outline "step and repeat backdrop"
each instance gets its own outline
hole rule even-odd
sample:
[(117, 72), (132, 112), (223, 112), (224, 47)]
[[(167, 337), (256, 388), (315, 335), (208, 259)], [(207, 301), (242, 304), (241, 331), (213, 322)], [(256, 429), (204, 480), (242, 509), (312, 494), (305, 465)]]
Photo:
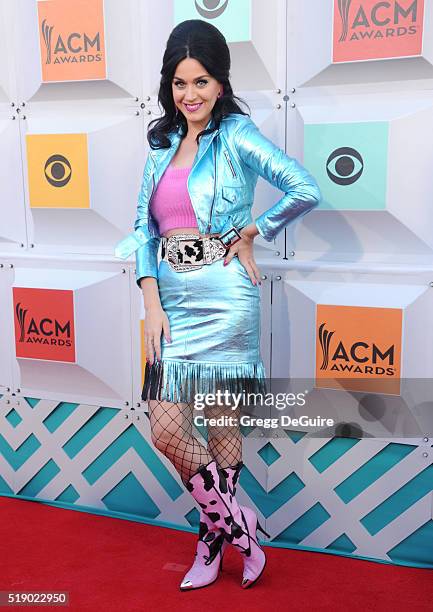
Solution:
[[(332, 416), (336, 424), (313, 434), (302, 427), (243, 427), (245, 467), (240, 478), (240, 500), (254, 505), (271, 535), (271, 544), (433, 568), (433, 194), (433, 0), (122, 0), (0, 0), (0, 490), (0, 494), (193, 530), (198, 526), (198, 509), (169, 462), (152, 446), (146, 404), (140, 399), (144, 368), (144, 308), (135, 281), (134, 259), (120, 260), (114, 256), (115, 245), (131, 232), (147, 149), (147, 123), (159, 114), (157, 101), (162, 55), (171, 29), (186, 18), (208, 20), (224, 33), (232, 54), (232, 87), (250, 106), (252, 118), (266, 136), (305, 165), (318, 181), (324, 198), (318, 208), (280, 233), (274, 243), (256, 240), (256, 259), (262, 273), (262, 354), (271, 386), (285, 385), (308, 394), (310, 414)], [(282, 194), (260, 177), (253, 210), (254, 217), (269, 208)], [(195, 434), (205, 442), (206, 429), (197, 429)]]

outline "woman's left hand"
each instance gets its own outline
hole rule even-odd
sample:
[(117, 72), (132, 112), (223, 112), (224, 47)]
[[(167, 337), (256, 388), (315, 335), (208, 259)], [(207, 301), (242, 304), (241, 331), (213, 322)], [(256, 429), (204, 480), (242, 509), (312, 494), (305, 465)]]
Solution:
[(235, 255), (237, 254), (239, 260), (247, 272), (253, 285), (261, 284), (261, 275), (255, 261), (253, 252), (254, 238), (259, 233), (255, 224), (253, 223), (245, 227), (240, 232), (242, 238), (230, 248), (224, 260), (224, 265), (228, 265)]

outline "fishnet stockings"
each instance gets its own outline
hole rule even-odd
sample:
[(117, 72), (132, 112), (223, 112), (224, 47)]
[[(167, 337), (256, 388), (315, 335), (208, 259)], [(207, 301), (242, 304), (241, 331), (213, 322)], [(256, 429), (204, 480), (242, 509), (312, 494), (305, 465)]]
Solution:
[(239, 423), (240, 413), (240, 408), (233, 410), (229, 407), (225, 406), (215, 406), (205, 408), (206, 417), (213, 418), (218, 418), (222, 416), (233, 419), (231, 424), (214, 426), (208, 425), (208, 450), (221, 468), (227, 468), (235, 465), (242, 459), (242, 435), (239, 426), (235, 423)]
[(223, 406), (205, 408), (205, 417), (216, 418), (223, 416), (232, 417), (233, 421), (226, 424), (215, 426), (208, 426), (208, 448), (204, 447), (192, 433), (193, 419), (199, 412), (193, 410), (193, 405), (186, 403), (175, 403), (167, 401), (149, 400), (149, 414), (151, 430), (152, 442), (171, 462), (185, 484), (201, 465), (206, 465), (215, 459), (219, 466), (224, 468), (235, 465), (241, 460), (242, 450), (242, 439), (240, 430), (236, 424), (239, 417), (239, 411), (232, 411), (229, 407)]

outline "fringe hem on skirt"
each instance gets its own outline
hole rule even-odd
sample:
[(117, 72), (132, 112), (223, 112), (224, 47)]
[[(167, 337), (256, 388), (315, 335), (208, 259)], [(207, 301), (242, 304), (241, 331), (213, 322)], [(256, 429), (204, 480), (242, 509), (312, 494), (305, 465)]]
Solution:
[(235, 394), (250, 393), (266, 393), (265, 376), (265, 370), (262, 362), (253, 363), (249, 362), (237, 363), (216, 362), (212, 363), (204, 362), (181, 361), (166, 359), (152, 364), (146, 363), (144, 382), (141, 399), (146, 402), (150, 399), (175, 402), (193, 402), (195, 393), (206, 394), (213, 394), (220, 390)]

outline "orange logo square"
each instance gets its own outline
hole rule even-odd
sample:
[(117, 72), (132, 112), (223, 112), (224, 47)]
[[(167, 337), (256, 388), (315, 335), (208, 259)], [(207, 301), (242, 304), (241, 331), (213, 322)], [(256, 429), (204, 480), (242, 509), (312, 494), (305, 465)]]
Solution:
[(73, 290), (65, 290), (34, 288), (13, 287), (14, 318), (16, 353), (16, 357), (66, 362), (75, 362), (75, 340)]
[(355, 61), (415, 56), (420, 55), (422, 51), (424, 8), (424, 0), (390, 0), (386, 2), (375, 0), (334, 0), (333, 35), (333, 63)]
[(26, 134), (30, 207), (35, 208), (39, 207), (50, 208), (90, 208), (88, 153), (88, 143), (87, 134)]
[(400, 395), (401, 344), (402, 334), (402, 310), (395, 308), (385, 308), (331, 305), (317, 305), (316, 316), (316, 386), (327, 388), (343, 388), (351, 390)]
[(38, 2), (38, 14), (42, 75), (43, 82), (54, 82), (106, 79), (106, 61), (103, 6), (103, 0), (45, 0)]

